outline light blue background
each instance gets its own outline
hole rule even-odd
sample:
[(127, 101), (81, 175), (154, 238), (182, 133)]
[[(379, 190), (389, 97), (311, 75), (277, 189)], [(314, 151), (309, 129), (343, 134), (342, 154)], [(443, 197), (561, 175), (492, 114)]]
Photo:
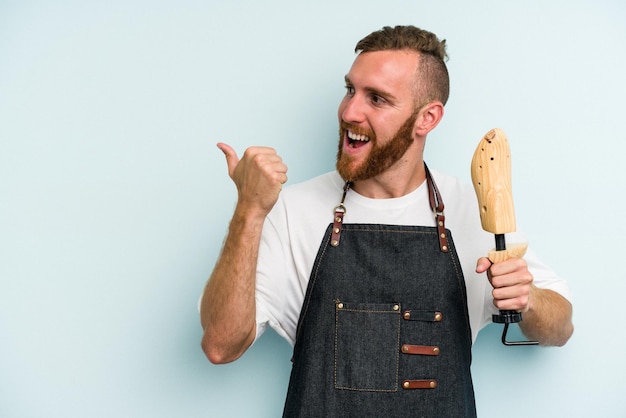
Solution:
[(271, 331), (235, 364), (212, 366), (200, 351), (201, 331), (195, 304), (219, 252), (236, 196), (216, 141), (230, 142), (240, 153), (249, 145), (275, 146), (288, 165), (291, 183), (331, 170), (336, 148), (336, 110), (357, 39), (385, 25), (416, 24), (448, 39), (452, 90), (445, 118), (428, 140), (426, 158), (431, 166), (469, 180), (469, 165), (476, 143), (492, 126), (505, 129), (511, 144), (518, 221), (543, 259), (569, 280), (575, 296), (575, 334), (565, 348), (504, 348), (499, 341), (500, 327), (489, 326), (475, 344), (473, 369), (480, 417), (626, 417), (625, 308), (626, 289), (623, 198), (625, 190), (626, 5), (623, 1), (337, 1), (157, 1), (0, 0), (0, 417), (278, 417), (282, 408), (290, 365), (290, 347)]

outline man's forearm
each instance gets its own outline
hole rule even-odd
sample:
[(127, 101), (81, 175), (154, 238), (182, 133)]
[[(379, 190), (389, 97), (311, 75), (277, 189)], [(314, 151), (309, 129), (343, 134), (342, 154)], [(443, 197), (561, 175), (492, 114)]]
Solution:
[(259, 246), (264, 217), (246, 215), (236, 210), (229, 227), (229, 231), (219, 258), (204, 291), (200, 311), (203, 332), (202, 347), (210, 361), (214, 363), (226, 363), (238, 359), (252, 343), (256, 333), (255, 280)]
[(533, 285), (531, 289), (529, 310), (523, 314), (523, 320), (520, 324), (520, 328), (529, 339), (538, 341), (541, 345), (548, 346), (562, 346), (567, 342), (573, 333), (572, 314), (572, 305), (563, 297), (557, 293), (551, 290), (538, 288)]

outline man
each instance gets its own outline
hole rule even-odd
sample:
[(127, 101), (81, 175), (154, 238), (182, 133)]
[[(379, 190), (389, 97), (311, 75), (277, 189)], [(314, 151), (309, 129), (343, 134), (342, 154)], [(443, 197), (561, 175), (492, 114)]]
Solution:
[[(445, 45), (434, 34), (411, 26), (386, 27), (365, 37), (356, 45), (357, 56), (346, 78), (346, 94), (338, 109), (340, 131), (336, 171), (285, 189), (287, 167), (272, 148), (249, 147), (240, 159), (230, 145), (217, 144), (227, 158), (228, 172), (238, 188), (238, 200), (222, 253), (206, 286), (201, 303), (201, 321), (204, 329), (203, 348), (211, 363), (235, 361), (259, 337), (268, 324), (294, 345), (293, 367), (283, 416), (476, 416), (470, 370), (471, 342), (497, 309), (523, 311), (522, 331), (542, 345), (564, 345), (573, 332), (567, 285), (529, 252), (525, 259), (512, 259), (492, 265), (484, 255), (492, 248), (493, 236), (482, 231), (474, 191), (453, 178), (426, 168), (423, 158), (425, 139), (442, 119), (449, 89)], [(445, 201), (445, 218), (434, 219), (441, 212)]]

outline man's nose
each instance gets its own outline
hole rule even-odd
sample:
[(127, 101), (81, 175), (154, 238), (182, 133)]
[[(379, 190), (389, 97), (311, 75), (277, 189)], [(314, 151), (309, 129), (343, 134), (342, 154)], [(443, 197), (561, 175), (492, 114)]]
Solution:
[(344, 99), (343, 107), (341, 115), (342, 119), (346, 122), (353, 123), (359, 123), (365, 120), (364, 106), (362, 101), (357, 95)]

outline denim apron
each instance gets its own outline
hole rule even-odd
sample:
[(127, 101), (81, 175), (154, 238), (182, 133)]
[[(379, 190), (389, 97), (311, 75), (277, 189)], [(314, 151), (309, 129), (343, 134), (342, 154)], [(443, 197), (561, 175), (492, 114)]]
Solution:
[(329, 225), (315, 261), (300, 315), (294, 349), (292, 369), (283, 417), (432, 417), (451, 418), (476, 416), (473, 388), (470, 372), (471, 356), (471, 335), (467, 307), (465, 283), (450, 231), (444, 228), (443, 203), (427, 168), (427, 176), (431, 205), (437, 220), (437, 227), (364, 224), (342, 224), (342, 211), (336, 211), (335, 222)]

